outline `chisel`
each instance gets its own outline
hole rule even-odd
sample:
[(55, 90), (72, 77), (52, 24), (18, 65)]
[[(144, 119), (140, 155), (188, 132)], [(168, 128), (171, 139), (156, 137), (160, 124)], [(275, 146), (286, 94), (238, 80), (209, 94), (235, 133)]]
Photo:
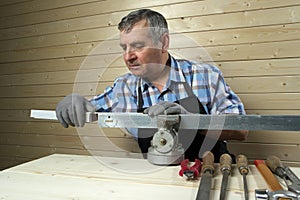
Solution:
[(247, 157), (244, 155), (241, 154), (237, 156), (236, 161), (238, 169), (240, 173), (243, 177), (244, 189), (244, 194), (245, 200), (249, 200), (248, 187), (246, 176), (249, 172), (248, 163)]
[(201, 180), (197, 194), (196, 199), (197, 200), (209, 200), (210, 196), (210, 192), (212, 179), (214, 172), (214, 157), (213, 153), (209, 152), (205, 152), (207, 153), (204, 153), (202, 169), (201, 168), (202, 173)]
[(222, 179), (220, 195), (220, 200), (225, 200), (227, 188), (228, 180), (228, 178), (231, 172), (231, 168), (232, 160), (231, 156), (228, 154), (222, 154), (220, 158), (220, 170), (223, 175)]

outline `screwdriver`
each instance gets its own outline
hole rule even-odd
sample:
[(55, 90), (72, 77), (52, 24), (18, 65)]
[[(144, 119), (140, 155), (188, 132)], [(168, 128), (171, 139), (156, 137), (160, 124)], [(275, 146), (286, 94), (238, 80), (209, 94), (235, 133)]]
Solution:
[(209, 151), (204, 153), (202, 169), (201, 168), (202, 173), (201, 180), (198, 190), (196, 198), (196, 200), (209, 200), (210, 198), (210, 191), (211, 187), (212, 177), (214, 173), (214, 156), (212, 152)]
[(220, 200), (224, 200), (226, 196), (226, 192), (228, 180), (228, 178), (231, 172), (231, 168), (232, 160), (231, 156), (229, 154), (225, 153), (226, 154), (222, 154), (220, 158), (220, 170), (223, 175), (222, 180), (221, 187)]
[(249, 200), (248, 188), (246, 176), (249, 172), (247, 157), (244, 155), (241, 154), (237, 156), (236, 161), (238, 169), (240, 173), (243, 177), (244, 189), (244, 194), (245, 200)]

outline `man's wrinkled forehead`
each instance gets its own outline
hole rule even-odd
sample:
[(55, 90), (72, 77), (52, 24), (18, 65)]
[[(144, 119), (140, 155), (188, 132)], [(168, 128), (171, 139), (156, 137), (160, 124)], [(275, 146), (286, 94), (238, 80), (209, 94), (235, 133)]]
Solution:
[(133, 26), (131, 30), (128, 31), (124, 30), (120, 32), (120, 40), (124, 42), (127, 40), (142, 40), (151, 39), (150, 28), (147, 26), (142, 25), (144, 24), (137, 24)]

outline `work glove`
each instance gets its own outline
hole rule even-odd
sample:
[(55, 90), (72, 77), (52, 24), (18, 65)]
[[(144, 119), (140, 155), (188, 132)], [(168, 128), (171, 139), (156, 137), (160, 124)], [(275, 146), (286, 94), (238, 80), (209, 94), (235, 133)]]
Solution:
[(59, 120), (63, 127), (67, 128), (69, 125), (79, 127), (83, 127), (86, 121), (86, 112), (94, 112), (95, 110), (94, 106), (85, 98), (82, 96), (78, 94), (71, 94), (67, 96), (63, 99), (63, 100), (59, 102), (56, 108), (56, 115), (58, 120)]
[(180, 114), (188, 114), (189, 112), (184, 108), (180, 105), (176, 103), (172, 102), (170, 102), (162, 101), (144, 110), (144, 114), (148, 114), (151, 117), (159, 115)]

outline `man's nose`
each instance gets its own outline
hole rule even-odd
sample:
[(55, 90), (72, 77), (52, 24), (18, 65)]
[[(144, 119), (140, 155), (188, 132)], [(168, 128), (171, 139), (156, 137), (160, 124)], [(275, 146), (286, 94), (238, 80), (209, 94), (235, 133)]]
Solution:
[(125, 52), (124, 50), (124, 59), (127, 61), (136, 59), (136, 55), (134, 50), (129, 48), (128, 49), (127, 48)]

